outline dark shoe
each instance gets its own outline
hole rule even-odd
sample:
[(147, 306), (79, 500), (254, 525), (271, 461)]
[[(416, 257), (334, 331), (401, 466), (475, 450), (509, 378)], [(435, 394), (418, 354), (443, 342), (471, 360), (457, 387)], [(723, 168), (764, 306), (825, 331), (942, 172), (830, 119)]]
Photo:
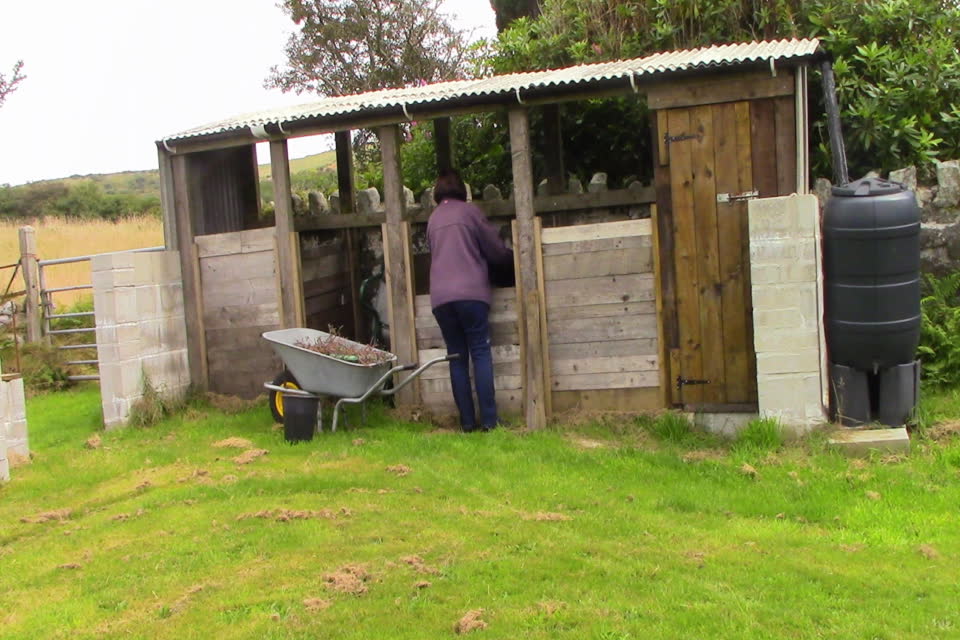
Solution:
[(471, 433), (479, 431), (481, 429), (474, 425), (475, 426), (461, 426), (461, 429), (463, 433)]

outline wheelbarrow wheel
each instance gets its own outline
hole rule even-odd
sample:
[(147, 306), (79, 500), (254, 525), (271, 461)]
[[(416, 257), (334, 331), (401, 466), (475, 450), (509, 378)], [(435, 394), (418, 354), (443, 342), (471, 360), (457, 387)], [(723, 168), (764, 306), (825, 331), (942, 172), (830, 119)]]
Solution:
[[(269, 394), (269, 403), (271, 414), (276, 423), (284, 423), (283, 393), (271, 390)], [(279, 374), (275, 378), (272, 383), (274, 386), (291, 389), (301, 389), (301, 387), (291, 373), (285, 369)]]

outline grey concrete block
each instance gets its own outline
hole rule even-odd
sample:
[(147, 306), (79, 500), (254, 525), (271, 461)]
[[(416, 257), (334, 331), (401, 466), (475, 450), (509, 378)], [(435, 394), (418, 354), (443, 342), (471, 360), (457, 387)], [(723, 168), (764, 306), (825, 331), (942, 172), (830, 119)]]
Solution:
[(909, 436), (905, 427), (897, 428), (869, 429), (855, 429), (841, 428), (832, 432), (828, 441), (830, 445), (846, 455), (853, 457), (867, 457), (873, 452), (899, 454), (907, 454), (910, 450), (910, 443)]
[(607, 191), (607, 173), (599, 172), (593, 175), (587, 188), (589, 193), (595, 193)]
[(937, 174), (938, 192), (933, 202), (934, 206), (942, 208), (949, 208), (956, 207), (960, 202), (960, 161), (956, 160), (937, 163)]
[(710, 433), (721, 435), (728, 437), (734, 437), (740, 431), (747, 426), (747, 424), (758, 417), (757, 414), (747, 413), (696, 413), (694, 417), (693, 421), (696, 426)]
[(358, 213), (365, 214), (371, 214), (376, 212), (380, 209), (381, 199), (380, 194), (376, 188), (371, 187), (357, 192), (357, 203)]
[(502, 200), (502, 195), (499, 189), (494, 185), (490, 184), (483, 188), (482, 197), (484, 201), (489, 201)]

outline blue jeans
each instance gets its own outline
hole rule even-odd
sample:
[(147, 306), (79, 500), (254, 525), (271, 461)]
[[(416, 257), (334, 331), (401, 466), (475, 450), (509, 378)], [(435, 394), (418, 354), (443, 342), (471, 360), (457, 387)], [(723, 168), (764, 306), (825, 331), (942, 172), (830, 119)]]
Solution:
[(459, 358), (449, 363), (451, 383), (454, 399), (460, 415), (460, 422), (464, 431), (471, 431), (477, 428), (470, 377), (470, 363), (472, 359), (480, 417), (480, 426), (485, 429), (492, 429), (498, 422), (496, 404), (488, 318), (490, 305), (480, 301), (467, 300), (447, 303), (434, 308), (433, 312), (442, 333), (449, 354), (460, 354)]

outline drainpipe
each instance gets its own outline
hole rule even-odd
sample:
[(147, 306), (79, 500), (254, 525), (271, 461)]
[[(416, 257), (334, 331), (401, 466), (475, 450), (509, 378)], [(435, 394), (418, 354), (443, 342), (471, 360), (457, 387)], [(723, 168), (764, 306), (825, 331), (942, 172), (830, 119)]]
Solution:
[(834, 185), (841, 185), (849, 183), (849, 177), (844, 142), (842, 135), (840, 116), (836, 93), (836, 86), (832, 63), (829, 59), (822, 61), (820, 66), (824, 99), (830, 143), (834, 178)]

